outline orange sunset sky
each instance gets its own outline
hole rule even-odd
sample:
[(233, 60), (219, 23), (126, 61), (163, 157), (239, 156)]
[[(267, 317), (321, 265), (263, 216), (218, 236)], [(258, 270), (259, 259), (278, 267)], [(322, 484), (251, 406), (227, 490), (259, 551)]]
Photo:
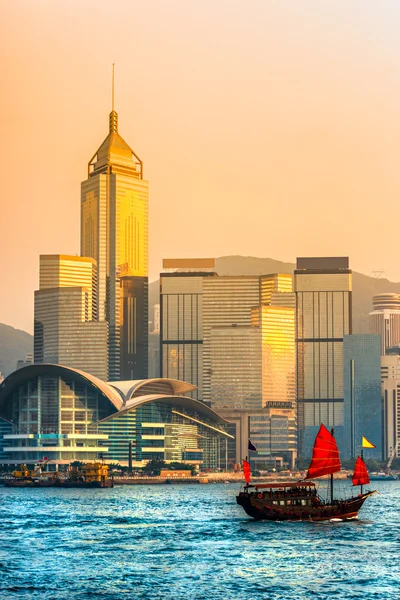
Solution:
[(38, 266), (40, 253), (79, 253), (80, 219), (80, 182), (86, 177), (87, 163), (108, 132), (108, 117), (111, 107), (111, 64), (116, 63), (116, 109), (119, 114), (119, 132), (144, 161), (144, 174), (150, 185), (150, 280), (157, 278), (163, 257), (250, 255), (293, 261), (297, 255), (350, 255), (352, 269), (366, 273), (383, 268), (389, 279), (400, 280), (400, 264), (397, 256), (400, 185), (400, 2), (396, 0), (240, 0), (120, 0), (116, 1), (0, 0), (1, 94), (0, 322), (33, 332), (33, 292), (38, 286)]

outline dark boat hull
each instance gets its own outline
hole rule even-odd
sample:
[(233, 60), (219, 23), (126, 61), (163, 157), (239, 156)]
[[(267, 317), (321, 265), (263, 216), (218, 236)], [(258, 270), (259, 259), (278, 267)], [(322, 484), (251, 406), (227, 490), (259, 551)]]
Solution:
[(242, 507), (249, 516), (257, 520), (284, 521), (324, 521), (334, 519), (352, 519), (357, 517), (358, 513), (367, 497), (375, 492), (369, 492), (350, 499), (336, 501), (332, 504), (320, 504), (317, 506), (292, 506), (288, 507), (275, 505), (262, 498), (261, 499), (254, 495), (246, 492), (240, 492), (237, 498), (237, 503)]

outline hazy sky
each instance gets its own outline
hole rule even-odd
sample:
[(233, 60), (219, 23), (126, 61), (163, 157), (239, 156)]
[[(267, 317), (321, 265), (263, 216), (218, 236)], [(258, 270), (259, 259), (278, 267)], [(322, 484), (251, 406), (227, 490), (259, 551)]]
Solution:
[(28, 331), (33, 331), (33, 292), (38, 286), (39, 253), (79, 253), (80, 219), (80, 182), (86, 177), (88, 161), (107, 134), (111, 99), (111, 64), (116, 63), (116, 102), (120, 133), (144, 161), (144, 173), (150, 184), (150, 277), (157, 278), (163, 257), (249, 255), (293, 261), (297, 255), (350, 255), (352, 269), (367, 273), (384, 268), (387, 278), (400, 280), (400, 263), (397, 257), (400, 183), (400, 2), (396, 0), (246, 0), (96, 0), (0, 0), (1, 94), (0, 321)]

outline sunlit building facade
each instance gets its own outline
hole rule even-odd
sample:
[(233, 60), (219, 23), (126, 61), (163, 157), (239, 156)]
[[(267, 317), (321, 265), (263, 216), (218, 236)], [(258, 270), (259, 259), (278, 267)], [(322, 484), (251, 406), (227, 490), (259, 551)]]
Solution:
[(227, 422), (210, 408), (185, 394), (193, 390), (193, 386), (184, 382), (170, 379), (160, 379), (106, 383), (87, 373), (58, 365), (33, 365), (14, 372), (0, 385), (0, 464), (34, 463), (46, 456), (55, 464), (61, 465), (76, 460), (92, 460), (101, 458), (110, 463), (118, 462), (122, 465), (128, 465), (130, 446), (133, 466), (144, 466), (150, 460), (157, 459), (169, 462), (182, 461), (207, 468), (217, 468), (220, 461), (220, 450), (232, 436), (226, 431)]
[(212, 327), (210, 334), (211, 382), (211, 399), (213, 408), (218, 412), (222, 409), (260, 409), (262, 405), (262, 366), (261, 343), (261, 329), (257, 327), (232, 325), (232, 326)]
[(34, 362), (38, 364), (43, 363), (61, 364), (88, 372), (104, 380), (108, 380), (108, 323), (98, 321), (97, 294), (97, 273), (96, 262), (91, 258), (63, 255), (41, 255), (40, 260), (40, 289), (35, 291), (34, 314)]
[(203, 399), (213, 404), (215, 400), (211, 394), (211, 378), (212, 374), (211, 353), (211, 332), (214, 327), (251, 327), (252, 307), (259, 305), (260, 299), (260, 276), (217, 276), (212, 278), (205, 278), (203, 284)]
[(148, 343), (147, 334), (148, 312), (148, 183), (143, 177), (143, 163), (118, 132), (118, 114), (112, 109), (109, 120), (109, 134), (89, 162), (87, 179), (81, 184), (81, 255), (94, 258), (97, 263), (97, 296), (99, 320), (108, 322), (109, 328), (108, 348), (109, 358), (109, 375), (111, 380), (147, 378), (148, 364)]
[(361, 452), (361, 441), (363, 435), (375, 445), (376, 449), (364, 449), (364, 454), (366, 458), (382, 459), (382, 413), (380, 335), (371, 334), (359, 334), (355, 335), (345, 335), (343, 344), (344, 360), (344, 435), (339, 448), (342, 458), (356, 458)]
[(215, 275), (215, 259), (164, 259), (163, 264), (164, 271), (160, 275), (160, 336), (161, 358), (161, 376), (179, 379), (192, 383), (196, 388), (191, 394), (198, 399), (203, 399), (203, 312), (204, 282), (209, 279), (213, 279)]
[(352, 333), (352, 273), (349, 267), (349, 259), (345, 257), (317, 258), (298, 258), (294, 278), (294, 288), (297, 300), (296, 331), (297, 359), (297, 390), (298, 418), (300, 453), (304, 456), (310, 456), (313, 441), (319, 426), (322, 422), (328, 427), (334, 426), (338, 438), (343, 435), (344, 415), (343, 350), (343, 337)]

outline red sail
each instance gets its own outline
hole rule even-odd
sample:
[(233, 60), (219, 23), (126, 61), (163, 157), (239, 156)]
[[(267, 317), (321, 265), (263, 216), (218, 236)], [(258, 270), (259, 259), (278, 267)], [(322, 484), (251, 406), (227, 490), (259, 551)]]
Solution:
[(358, 456), (355, 463), (353, 476), (352, 477), (353, 486), (369, 484), (370, 480), (368, 472), (366, 465), (362, 459)]
[(312, 459), (307, 474), (306, 479), (316, 478), (327, 474), (331, 474), (340, 470), (341, 468), (338, 448), (334, 437), (322, 423), (314, 443)]
[(250, 468), (250, 464), (248, 461), (244, 460), (243, 461), (243, 471), (244, 475), (247, 485), (251, 484), (250, 483), (251, 472)]

